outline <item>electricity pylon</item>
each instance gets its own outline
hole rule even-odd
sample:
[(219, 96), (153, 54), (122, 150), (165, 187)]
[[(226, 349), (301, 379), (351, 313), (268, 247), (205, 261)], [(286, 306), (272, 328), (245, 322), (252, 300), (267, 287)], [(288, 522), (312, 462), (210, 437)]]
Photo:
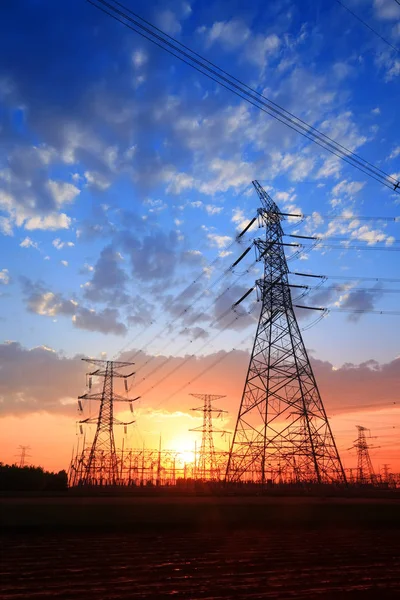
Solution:
[(357, 425), (358, 433), (358, 438), (355, 440), (353, 448), (357, 450), (358, 461), (357, 462), (357, 483), (362, 484), (373, 484), (376, 482), (376, 478), (369, 452), (369, 448), (372, 448), (368, 444), (365, 432), (369, 430), (362, 426)]
[[(254, 185), (262, 205), (258, 211), (259, 221), (266, 235), (254, 241), (259, 260), (264, 262), (263, 278), (255, 282), (261, 301), (261, 310), (226, 471), (226, 481), (256, 481), (264, 484), (268, 479), (301, 482), (346, 482), (345, 474), (295, 315), (292, 302), (287, 263), (284, 251), (282, 221), (284, 217), (268, 193), (255, 180)], [(250, 289), (236, 304), (240, 302), (249, 294)]]
[[(97, 425), (95, 434), (88, 458), (85, 457), (85, 447), (82, 453), (82, 472), (79, 484), (86, 485), (117, 485), (119, 471), (114, 436), (114, 424), (127, 426), (135, 421), (124, 423), (114, 418), (114, 401), (131, 403), (139, 398), (127, 398), (114, 392), (114, 378), (124, 378), (125, 390), (128, 391), (127, 380), (134, 372), (124, 374), (118, 370), (135, 364), (128, 362), (121, 362), (82, 358), (81, 359), (98, 367), (92, 372), (88, 373), (89, 379), (89, 390), (92, 386), (92, 377), (103, 377), (102, 391), (94, 393), (86, 393), (78, 398), (80, 411), (82, 408), (81, 400), (96, 400), (100, 401), (98, 417), (89, 417), (78, 422), (88, 424), (93, 422)], [(132, 413), (132, 404), (130, 404)]]
[(213, 438), (213, 432), (224, 434), (228, 432), (222, 430), (213, 428), (212, 413), (225, 413), (228, 411), (213, 407), (212, 402), (218, 399), (225, 397), (224, 395), (198, 394), (193, 393), (189, 395), (203, 400), (203, 406), (193, 408), (190, 410), (203, 412), (203, 424), (198, 427), (188, 430), (193, 431), (202, 432), (202, 438), (198, 461), (196, 467), (196, 476), (201, 479), (219, 479), (219, 472)]
[(18, 456), (19, 458), (19, 467), (22, 468), (25, 466), (25, 462), (26, 458), (30, 457), (32, 455), (29, 455), (26, 451), (31, 449), (30, 446), (19, 445), (18, 449), (20, 452)]

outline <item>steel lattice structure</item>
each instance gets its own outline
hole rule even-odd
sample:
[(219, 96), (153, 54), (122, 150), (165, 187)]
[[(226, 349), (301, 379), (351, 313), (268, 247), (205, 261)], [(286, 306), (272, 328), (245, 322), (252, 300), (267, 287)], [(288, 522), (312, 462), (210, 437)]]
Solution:
[[(199, 478), (195, 461), (188, 461), (181, 452), (174, 450), (165, 450), (129, 448), (116, 448), (116, 457), (118, 468), (118, 485), (139, 487), (146, 486), (170, 486), (175, 485), (180, 481), (193, 481)], [(84, 480), (91, 451), (91, 447), (84, 447), (81, 451), (77, 450), (76, 455), (72, 457), (68, 474), (69, 487), (81, 486)], [(108, 466), (108, 456), (103, 455), (103, 460), (96, 462), (92, 468), (91, 474), (93, 482), (100, 482), (104, 468)], [(215, 451), (216, 473), (225, 474), (228, 453)]]
[(364, 484), (372, 484), (376, 483), (376, 476), (373, 467), (369, 452), (369, 447), (365, 433), (368, 429), (359, 425), (357, 426), (358, 432), (358, 438), (354, 443), (354, 447), (357, 451), (358, 460), (357, 465), (357, 483)]
[(262, 301), (260, 315), (226, 471), (226, 480), (231, 482), (240, 481), (284, 481), (326, 483), (331, 482), (346, 482), (345, 474), (321, 398), (293, 308), (283, 241), (282, 216), (276, 204), (256, 180), (253, 184), (263, 205), (258, 211), (260, 221), (265, 230), (265, 236), (255, 241), (259, 259), (264, 263), (263, 278), (255, 282)]
[(81, 407), (81, 400), (100, 400), (100, 406), (98, 416), (81, 420), (79, 423), (96, 423), (97, 427), (89, 455), (86, 460), (82, 461), (83, 469), (80, 481), (80, 485), (116, 485), (119, 480), (119, 471), (114, 438), (114, 424), (127, 426), (135, 421), (124, 423), (114, 418), (114, 402), (119, 401), (132, 403), (135, 399), (126, 398), (114, 392), (114, 378), (123, 378), (125, 381), (135, 373), (132, 372), (128, 374), (120, 372), (120, 369), (132, 366), (130, 362), (120, 362), (84, 358), (83, 360), (98, 367), (89, 374), (89, 388), (92, 388), (92, 377), (103, 377), (102, 392), (86, 393), (78, 398)]
[(190, 429), (190, 431), (202, 432), (202, 438), (199, 456), (196, 466), (196, 478), (213, 480), (220, 478), (220, 471), (216, 452), (214, 446), (213, 433), (218, 432), (223, 434), (227, 432), (222, 430), (213, 428), (212, 413), (226, 413), (227, 411), (216, 408), (212, 405), (213, 401), (225, 397), (224, 395), (199, 394), (193, 393), (189, 395), (203, 400), (203, 406), (190, 409), (203, 412), (203, 424), (198, 427)]

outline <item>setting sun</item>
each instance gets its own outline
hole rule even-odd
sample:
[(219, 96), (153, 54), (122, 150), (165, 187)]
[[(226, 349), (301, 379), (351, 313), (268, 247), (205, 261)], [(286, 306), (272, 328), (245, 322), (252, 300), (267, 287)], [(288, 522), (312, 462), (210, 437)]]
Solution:
[(179, 452), (180, 458), (183, 463), (189, 464), (195, 462), (195, 457), (196, 453), (194, 440), (192, 438), (184, 437), (178, 437), (170, 440), (167, 445), (168, 449)]

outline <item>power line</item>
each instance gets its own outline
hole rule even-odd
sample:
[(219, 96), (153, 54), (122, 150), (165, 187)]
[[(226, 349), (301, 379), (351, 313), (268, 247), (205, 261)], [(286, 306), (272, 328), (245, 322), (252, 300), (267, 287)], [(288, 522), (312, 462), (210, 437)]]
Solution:
[[(90, 4), (175, 57), (252, 105), (276, 119), (290, 128), (369, 176), (399, 194), (400, 182), (390, 175), (361, 157), (277, 104), (189, 48), (150, 23), (120, 3), (114, 0), (114, 6), (104, 0), (87, 0)], [(137, 19), (134, 19), (123, 11), (127, 11)], [(119, 10), (116, 5), (124, 9)], [(125, 21), (131, 22), (133, 26)]]
[(396, 316), (400, 316), (400, 311), (377, 310), (371, 309), (356, 309), (336, 308), (320, 307), (316, 307), (301, 305), (294, 304), (295, 307), (301, 309), (312, 310), (319, 311), (327, 313), (334, 311), (335, 312), (344, 312), (356, 314), (374, 314)]
[(391, 278), (369, 277), (345, 276), (341, 276), (323, 275), (306, 273), (294, 272), (289, 272), (290, 275), (294, 275), (298, 276), (305, 277), (317, 278), (327, 280), (325, 279), (347, 280), (368, 281), (398, 283), (400, 283), (400, 278)]
[(328, 249), (333, 249), (345, 251), (345, 250), (374, 251), (385, 251), (396, 252), (400, 251), (400, 247), (386, 247), (377, 246), (379, 247), (371, 246), (359, 246), (345, 245), (341, 246), (328, 244), (323, 244), (317, 243), (312, 245), (300, 244), (295, 244), (295, 246), (299, 247), (306, 250), (317, 249), (321, 248)]
[[(384, 42), (394, 50), (399, 53), (399, 49), (391, 44), (389, 41), (380, 34), (366, 22), (362, 19), (348, 7), (339, 0), (336, 0), (336, 2), (352, 15), (355, 18), (371, 31)], [(398, 0), (394, 0), (399, 4)]]
[[(340, 215), (323, 215), (317, 212), (317, 216), (328, 220), (349, 220), (353, 221), (362, 220), (373, 220), (377, 221), (380, 220), (390, 222), (395, 222), (400, 223), (400, 216), (388, 217), (390, 216), (372, 216)], [(310, 218), (314, 218), (315, 214), (301, 214), (287, 213), (279, 212), (278, 214), (284, 217), (300, 218), (301, 219)]]
[[(290, 234), (285, 233), (284, 235), (287, 237), (309, 240), (333, 241), (346, 242), (365, 242), (368, 244), (386, 243), (388, 245), (396, 243), (400, 243), (400, 240), (387, 238), (382, 240), (375, 240), (372, 242), (369, 240), (361, 239), (356, 237), (350, 238), (339, 237), (327, 235), (307, 236), (304, 235)], [(390, 242), (390, 244), (388, 244), (388, 239)]]
[(357, 287), (347, 288), (345, 287), (345, 283), (341, 285), (334, 285), (328, 288), (317, 286), (311, 287), (313, 286), (293, 286), (296, 287), (300, 287), (304, 289), (307, 289), (311, 291), (326, 291), (335, 290), (344, 292), (363, 291), (371, 292), (390, 293), (400, 293), (400, 289), (370, 288)]

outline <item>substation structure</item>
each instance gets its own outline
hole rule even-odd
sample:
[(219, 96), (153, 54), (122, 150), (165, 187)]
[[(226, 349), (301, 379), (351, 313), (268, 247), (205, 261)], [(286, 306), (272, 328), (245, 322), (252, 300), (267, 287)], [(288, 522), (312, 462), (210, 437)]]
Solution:
[[(228, 456), (228, 452), (215, 452), (212, 472), (204, 469), (200, 456), (193, 458), (193, 462), (187, 462), (180, 451), (147, 449), (117, 449), (113, 458), (105, 453), (99, 455), (96, 467), (92, 469), (89, 485), (98, 486), (110, 485), (129, 486), (171, 486), (190, 481), (220, 481), (224, 478)], [(85, 476), (92, 447), (88, 446), (73, 458), (69, 470), (69, 487), (88, 485)], [(115, 460), (117, 465), (117, 477), (111, 482), (106, 475), (109, 463)]]

